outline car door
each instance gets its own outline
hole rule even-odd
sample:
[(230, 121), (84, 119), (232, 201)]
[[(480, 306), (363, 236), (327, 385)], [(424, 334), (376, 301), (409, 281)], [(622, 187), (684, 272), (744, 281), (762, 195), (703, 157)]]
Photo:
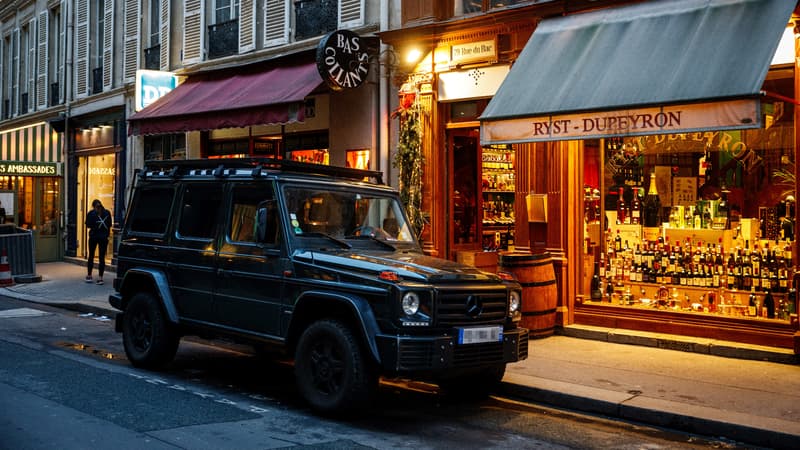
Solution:
[(225, 224), (225, 231), (217, 261), (218, 273), (214, 304), (214, 310), (222, 324), (231, 327), (274, 337), (280, 336), (280, 319), (282, 312), (282, 281), (285, 259), (281, 257), (281, 242), (275, 198), (271, 181), (232, 183), (227, 196), (229, 203)]
[(199, 183), (185, 183), (179, 205), (177, 226), (172, 241), (167, 270), (173, 297), (182, 319), (210, 322), (214, 321), (212, 306), (216, 266), (216, 237), (219, 219), (221, 212), (223, 192), (223, 184), (217, 182)]

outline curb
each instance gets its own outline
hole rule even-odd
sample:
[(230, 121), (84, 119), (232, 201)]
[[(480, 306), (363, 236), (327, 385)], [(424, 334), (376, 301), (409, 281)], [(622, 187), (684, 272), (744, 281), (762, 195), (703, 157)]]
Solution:
[(570, 325), (557, 329), (557, 334), (576, 338), (596, 340), (612, 343), (644, 346), (665, 349), (689, 352), (731, 358), (771, 362), (795, 365), (800, 364), (800, 358), (792, 350), (752, 345), (694, 337), (683, 338), (679, 336), (620, 329), (613, 329), (581, 325)]
[(797, 424), (779, 419), (756, 416), (742, 413), (723, 411), (705, 407), (680, 403), (621, 392), (607, 390), (507, 372), (506, 376), (498, 389), (498, 393), (519, 400), (544, 404), (556, 407), (605, 416), (667, 428), (709, 437), (718, 437), (761, 446), (780, 449), (796, 449), (800, 434), (796, 432)]

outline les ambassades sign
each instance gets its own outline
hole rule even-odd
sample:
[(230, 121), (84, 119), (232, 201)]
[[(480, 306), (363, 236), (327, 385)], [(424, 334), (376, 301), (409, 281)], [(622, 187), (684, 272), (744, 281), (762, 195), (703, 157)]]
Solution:
[(0, 162), (0, 176), (60, 176), (59, 163), (7, 162)]
[(569, 114), (540, 117), (487, 120), (482, 122), (481, 131), (481, 144), (486, 145), (490, 144), (590, 139), (617, 136), (627, 136), (674, 133), (709, 130), (756, 128), (760, 127), (760, 105), (757, 99), (742, 99), (726, 101), (678, 105), (610, 111)]

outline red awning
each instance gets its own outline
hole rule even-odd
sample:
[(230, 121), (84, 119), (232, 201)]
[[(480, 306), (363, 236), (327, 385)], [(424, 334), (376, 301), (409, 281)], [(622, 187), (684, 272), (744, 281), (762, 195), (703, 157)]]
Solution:
[(218, 74), (192, 77), (158, 100), (129, 118), (129, 134), (137, 135), (170, 133), (298, 122), (304, 120), (303, 100), (323, 82), (314, 63), (304, 65), (274, 68), (269, 70)]

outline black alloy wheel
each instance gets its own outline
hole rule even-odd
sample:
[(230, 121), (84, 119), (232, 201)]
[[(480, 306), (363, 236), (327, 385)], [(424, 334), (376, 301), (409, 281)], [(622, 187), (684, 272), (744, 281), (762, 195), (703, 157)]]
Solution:
[(358, 341), (349, 328), (337, 320), (323, 320), (314, 323), (305, 330), (300, 339), (296, 350), (295, 369), (298, 387), (303, 396), (315, 410), (323, 413), (356, 411), (367, 406), (377, 386), (377, 377), (372, 363), (367, 358)]
[(179, 337), (168, 322), (160, 305), (156, 299), (148, 293), (138, 293), (130, 300), (123, 317), (123, 342), (126, 355), (134, 366), (153, 369), (161, 367), (173, 359), (179, 344)]

